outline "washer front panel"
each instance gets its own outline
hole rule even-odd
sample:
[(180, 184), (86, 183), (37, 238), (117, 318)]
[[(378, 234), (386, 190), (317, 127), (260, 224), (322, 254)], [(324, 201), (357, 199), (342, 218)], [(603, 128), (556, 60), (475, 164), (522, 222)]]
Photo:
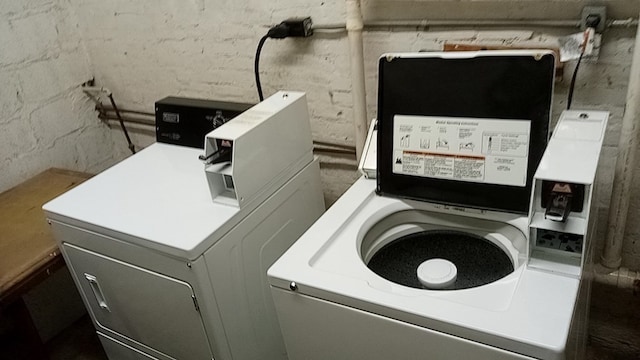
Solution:
[[(493, 283), (475, 288), (455, 291), (435, 291), (410, 288), (392, 283), (372, 273), (362, 261), (358, 239), (377, 222), (395, 212), (410, 210), (431, 210), (443, 213), (465, 213), (458, 210), (425, 203), (375, 196), (375, 180), (360, 179), (268, 270), (271, 286), (287, 290), (294, 281), (296, 292), (422, 327), (450, 334), (533, 357), (549, 359), (560, 358), (567, 340), (579, 284), (575, 278), (528, 269), (525, 262), (521, 263), (513, 273)], [(469, 224), (481, 219), (502, 222), (508, 227), (514, 227), (523, 232), (526, 228), (527, 220), (512, 214), (485, 212), (467, 212)]]

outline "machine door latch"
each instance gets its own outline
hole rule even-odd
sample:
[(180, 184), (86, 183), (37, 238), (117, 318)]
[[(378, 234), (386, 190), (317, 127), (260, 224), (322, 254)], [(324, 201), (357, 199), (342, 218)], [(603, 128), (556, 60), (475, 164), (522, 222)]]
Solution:
[(96, 276), (86, 273), (84, 275), (86, 279), (89, 283), (91, 289), (100, 308), (106, 311), (110, 311), (109, 307), (107, 303), (101, 287)]

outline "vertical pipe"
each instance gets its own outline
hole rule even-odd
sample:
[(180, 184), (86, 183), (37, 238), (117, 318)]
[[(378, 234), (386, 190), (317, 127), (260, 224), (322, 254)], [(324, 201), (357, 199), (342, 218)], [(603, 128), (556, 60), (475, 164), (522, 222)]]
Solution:
[(630, 199), (630, 189), (633, 178), (633, 171), (635, 164), (635, 158), (640, 127), (638, 123), (640, 119), (640, 25), (637, 30), (631, 67), (624, 114), (618, 148), (618, 155), (616, 163), (608, 221), (606, 241), (601, 261), (603, 266), (609, 269), (614, 270), (620, 267), (622, 259), (622, 249)]
[(363, 24), (360, 2), (359, 0), (346, 0), (346, 27), (348, 34), (350, 53), (351, 76), (355, 138), (357, 161), (359, 161), (362, 153), (367, 134), (366, 95), (365, 87), (363, 45), (363, 40), (362, 36)]

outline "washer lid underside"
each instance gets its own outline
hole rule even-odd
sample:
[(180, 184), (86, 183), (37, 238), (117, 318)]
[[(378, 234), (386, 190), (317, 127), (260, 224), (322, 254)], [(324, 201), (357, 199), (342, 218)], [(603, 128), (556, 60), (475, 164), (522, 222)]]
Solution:
[(539, 50), (526, 51), (494, 51), (463, 53), (437, 53), (391, 54), (381, 57), (379, 64), (377, 163), (377, 190), (378, 194), (461, 206), (525, 214), (528, 210), (533, 176), (547, 144), (555, 65), (553, 53)]

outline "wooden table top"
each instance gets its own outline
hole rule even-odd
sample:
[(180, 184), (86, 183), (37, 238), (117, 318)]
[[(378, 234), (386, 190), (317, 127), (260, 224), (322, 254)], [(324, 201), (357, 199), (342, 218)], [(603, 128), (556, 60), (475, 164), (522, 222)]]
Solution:
[(58, 169), (50, 169), (0, 194), (0, 301), (9, 296), (12, 291), (39, 271), (47, 268), (52, 262), (61, 261), (61, 257), (46, 220), (42, 205), (89, 178), (90, 174)]

